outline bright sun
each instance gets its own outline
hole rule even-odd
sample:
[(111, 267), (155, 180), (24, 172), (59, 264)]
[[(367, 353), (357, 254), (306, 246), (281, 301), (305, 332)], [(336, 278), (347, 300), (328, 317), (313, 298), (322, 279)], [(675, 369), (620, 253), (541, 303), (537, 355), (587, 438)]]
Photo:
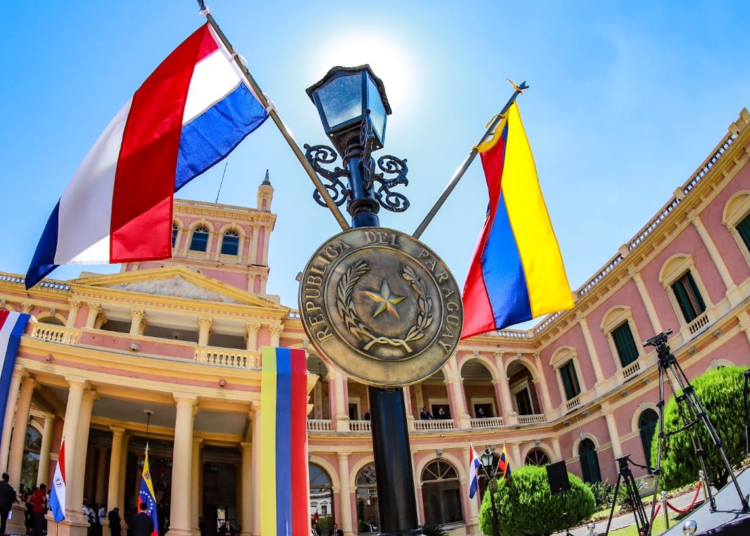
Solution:
[(313, 79), (320, 79), (333, 66), (355, 66), (367, 63), (384, 83), (389, 101), (394, 112), (403, 115), (408, 113), (411, 102), (410, 95), (419, 94), (419, 89), (415, 86), (420, 77), (416, 71), (416, 64), (400, 44), (392, 38), (381, 34), (372, 34), (353, 33), (335, 36), (333, 40), (322, 44), (320, 52), (313, 55), (318, 60), (311, 65)]

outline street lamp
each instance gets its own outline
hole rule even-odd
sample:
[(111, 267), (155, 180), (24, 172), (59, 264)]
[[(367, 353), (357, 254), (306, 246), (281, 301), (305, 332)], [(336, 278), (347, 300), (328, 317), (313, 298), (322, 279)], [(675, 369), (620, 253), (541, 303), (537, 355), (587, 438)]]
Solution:
[(481, 461), (486, 477), (487, 475), (488, 483), (487, 490), (490, 494), (490, 500), (493, 517), (493, 521), (495, 528), (495, 536), (500, 536), (500, 526), (493, 493), (497, 490), (497, 482), (496, 478), (497, 466), (495, 462), (494, 457), (489, 448), (486, 448), (481, 457)]
[[(356, 67), (334, 67), (318, 82), (308, 88), (306, 92), (315, 105), (326, 133), (336, 150), (324, 145), (310, 146), (305, 144), (306, 158), (313, 168), (330, 183), (325, 186), (337, 206), (348, 203), (347, 209), (352, 217), (352, 227), (379, 226), (377, 214), (381, 207), (394, 212), (402, 212), (410, 206), (405, 195), (389, 190), (400, 184), (408, 185), (406, 161), (388, 155), (380, 157), (376, 162), (382, 173), (376, 173), (375, 162), (371, 157), (372, 152), (383, 148), (386, 130), (387, 116), (392, 113), (383, 82), (375, 75), (368, 64)], [(343, 159), (343, 168), (326, 169), (321, 164), (332, 164), (337, 158), (337, 152)], [(316, 190), (313, 197), (322, 206), (326, 205)], [(386, 179), (384, 174), (397, 175), (391, 179)], [(340, 178), (347, 178), (347, 184), (343, 183)]]

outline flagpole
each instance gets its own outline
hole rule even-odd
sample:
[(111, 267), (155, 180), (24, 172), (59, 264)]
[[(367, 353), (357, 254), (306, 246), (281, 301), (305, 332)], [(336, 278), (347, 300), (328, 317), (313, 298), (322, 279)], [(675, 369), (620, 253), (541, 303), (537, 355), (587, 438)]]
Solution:
[(529, 87), (524, 80), (518, 87), (510, 79), (509, 81), (515, 90), (501, 111), (493, 119), (490, 123), (489, 127), (481, 139), (472, 149), (464, 161), (454, 173), (441, 195), (430, 210), (412, 236), (418, 240), (451, 193), (472, 163), (478, 152), (478, 146), (485, 142), (495, 130), (504, 115), (522, 92)]
[(247, 68), (240, 60), (237, 51), (233, 48), (206, 6), (204, 0), (197, 0), (200, 7), (200, 13), (205, 16), (208, 22), (215, 31), (223, 43), (230, 52), (234, 60), (258, 99), (269, 114), (310, 178), (321, 197), (341, 227), (345, 231), (350, 228), (348, 223), (307, 160), (290, 132), (274, 108), (269, 108), (268, 100)]

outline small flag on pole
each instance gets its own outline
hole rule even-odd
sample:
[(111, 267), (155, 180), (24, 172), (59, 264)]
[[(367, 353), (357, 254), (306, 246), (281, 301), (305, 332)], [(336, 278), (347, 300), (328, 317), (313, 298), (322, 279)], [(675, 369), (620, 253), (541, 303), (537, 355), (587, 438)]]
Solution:
[(260, 463), (261, 515), (261, 533), (275, 536), (293, 536), (309, 534), (308, 468), (306, 419), (307, 411), (307, 374), (305, 350), (297, 349), (262, 347)]
[(65, 441), (63, 437), (53, 478), (53, 482), (50, 493), (49, 505), (53, 515), (54, 520), (57, 524), (66, 518), (66, 487), (65, 464)]
[(502, 472), (505, 480), (509, 480), (511, 475), (511, 470), (509, 458), (507, 454), (506, 448), (504, 444), (501, 455), (498, 462), (498, 468), (497, 470)]
[(540, 188), (533, 157), (520, 116), (517, 103), (513, 103), (496, 130), (492, 139), (478, 146), (489, 191), (489, 205), (483, 229), (476, 247), (463, 292), (465, 319), (462, 339), (499, 329), (550, 313), (572, 308), (574, 304), (560, 251)]
[(159, 524), (157, 510), (157, 505), (149, 467), (148, 454), (148, 447), (146, 447), (145, 457), (140, 487), (137, 504), (137, 511), (140, 511), (140, 505), (144, 502), (147, 506), (147, 512), (154, 524), (154, 529), (151, 536), (159, 536)]
[(31, 288), (61, 264), (100, 264), (165, 259), (172, 256), (171, 234), (174, 193), (228, 155), (244, 138), (260, 126), (270, 115), (253, 92), (232, 56), (208, 22), (176, 48), (154, 71), (110, 123), (84, 159), (53, 211), (44, 230), (26, 276), (26, 288)]
[(482, 466), (476, 452), (470, 443), (471, 457), (469, 471), (469, 481), (470, 485), (469, 490), (469, 498), (473, 499), (478, 489), (478, 477), (479, 471)]

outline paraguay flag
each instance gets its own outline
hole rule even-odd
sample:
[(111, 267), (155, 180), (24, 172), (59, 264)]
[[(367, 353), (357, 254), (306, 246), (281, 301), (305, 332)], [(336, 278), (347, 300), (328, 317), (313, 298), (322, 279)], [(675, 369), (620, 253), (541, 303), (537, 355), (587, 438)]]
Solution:
[(301, 349), (263, 347), (262, 351), (260, 460), (261, 516), (261, 534), (276, 536), (293, 536), (309, 534), (309, 491), (306, 418), (307, 412), (307, 375), (305, 351)]
[[(5, 415), (9, 396), (11, 380), (22, 335), (29, 321), (30, 315), (22, 313), (13, 312), (6, 310), (0, 310), (0, 418)], [(15, 410), (15, 405), (12, 406), (11, 411)], [(2, 438), (2, 430), (0, 430), (0, 438)]]
[(26, 287), (30, 288), (61, 264), (106, 264), (171, 258), (171, 245), (173, 196), (180, 188), (224, 158), (247, 136), (267, 119), (268, 113), (251, 90), (229, 51), (207, 23), (195, 32), (172, 52), (147, 79), (109, 124), (81, 164), (49, 218), (26, 276)]
[(157, 511), (157, 506), (149, 467), (148, 456), (148, 450), (146, 450), (141, 482), (139, 492), (137, 503), (137, 512), (140, 512), (140, 505), (144, 502), (147, 506), (147, 512), (154, 524), (154, 529), (150, 536), (159, 536), (159, 525)]
[(63, 439), (60, 449), (58, 458), (54, 474), (52, 487), (51, 487), (49, 503), (53, 516), (55, 522), (58, 523), (66, 518), (66, 488), (65, 465), (65, 440)]
[(470, 465), (469, 470), (469, 481), (470, 485), (469, 490), (469, 498), (473, 499), (478, 489), (478, 477), (479, 471), (482, 466), (477, 454), (472, 445), (470, 445), (471, 455)]
[(496, 130), (492, 139), (478, 147), (489, 191), (489, 205), (483, 229), (476, 247), (464, 288), (463, 297), (465, 315), (462, 339), (499, 329), (550, 313), (572, 308), (574, 304), (559, 248), (540, 187), (533, 157), (520, 116), (517, 103), (513, 103)]

